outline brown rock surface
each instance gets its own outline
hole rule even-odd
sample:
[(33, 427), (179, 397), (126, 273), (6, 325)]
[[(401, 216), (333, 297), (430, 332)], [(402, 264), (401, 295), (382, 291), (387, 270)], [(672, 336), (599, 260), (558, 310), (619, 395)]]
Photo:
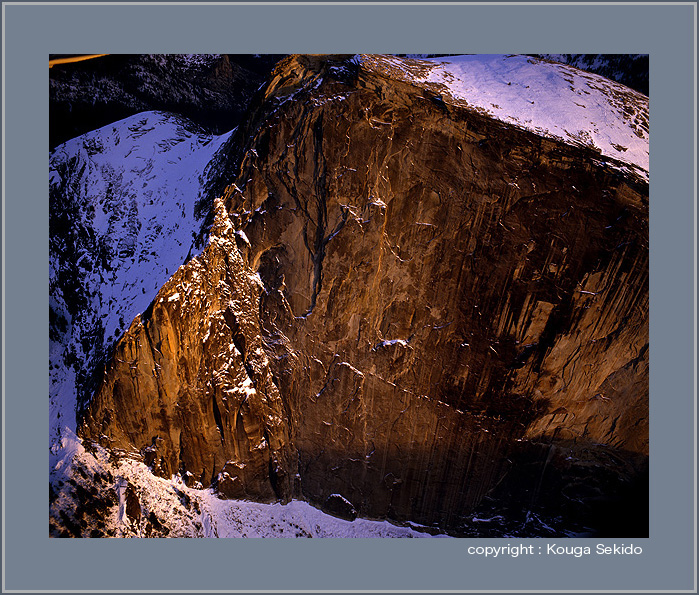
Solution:
[(161, 290), (149, 311), (136, 318), (117, 346), (100, 390), (95, 397), (83, 422), (85, 433), (107, 446), (142, 456), (158, 474), (168, 477), (177, 473), (207, 486), (219, 478), (229, 495), (270, 500), (288, 495), (289, 442), (288, 427), (281, 397), (271, 378), (268, 361), (261, 348), (261, 335), (257, 320), (258, 291), (236, 248), (232, 227), (224, 225), (228, 218), (223, 212), (212, 230), (214, 235), (203, 257), (182, 266)]
[[(82, 435), (142, 455), (159, 474), (190, 473), (204, 486), (215, 482), (223, 496), (268, 500), (302, 495), (320, 505), (336, 494), (362, 515), (455, 527), (507, 476), (540, 485), (542, 473), (513, 475), (513, 461), (542, 470), (551, 464), (562, 478), (582, 444), (593, 476), (600, 468), (626, 480), (637, 476), (648, 455), (648, 185), (601, 164), (598, 154), (522, 131), (429, 95), (427, 90), (387, 78), (380, 68), (363, 67), (340, 58), (292, 57), (279, 65), (265, 95), (239, 132), (239, 176), (218, 202), (210, 243), (201, 255), (182, 266), (158, 294), (150, 311), (135, 320), (119, 344), (83, 424)], [(609, 452), (629, 464), (605, 464)]]

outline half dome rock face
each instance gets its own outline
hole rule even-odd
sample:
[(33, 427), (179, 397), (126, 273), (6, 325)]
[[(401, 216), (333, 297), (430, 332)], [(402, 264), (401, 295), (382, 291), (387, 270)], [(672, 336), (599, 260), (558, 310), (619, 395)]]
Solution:
[[(426, 61), (376, 56), (292, 56), (280, 62), (229, 142), (228, 169), (239, 172), (214, 204), (214, 220), (205, 249), (178, 269), (117, 343), (79, 426), (82, 439), (145, 461), (158, 476), (180, 475), (190, 486), (213, 487), (221, 497), (262, 501), (304, 499), (336, 515), (418, 523), (465, 535), (478, 510), (498, 511), (502, 534), (526, 535), (535, 514), (557, 520), (556, 534), (583, 528), (599, 533), (618, 530), (608, 522), (619, 510), (647, 496), (648, 424), (648, 99), (602, 77), (530, 58), (479, 56)], [(642, 535), (647, 531), (647, 509), (619, 536)]]

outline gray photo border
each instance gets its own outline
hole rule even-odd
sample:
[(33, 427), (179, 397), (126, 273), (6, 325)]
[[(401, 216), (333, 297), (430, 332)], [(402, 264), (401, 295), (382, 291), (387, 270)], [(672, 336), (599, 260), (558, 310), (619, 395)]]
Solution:
[[(696, 592), (696, 106), (696, 2), (660, 3), (385, 3), (8, 3), (2, 7), (2, 592), (254, 592), (428, 592)], [(47, 519), (47, 479), (48, 311), (48, 91), (47, 63), (48, 53), (216, 53), (220, 52), (259, 53), (425, 53), (646, 53), (650, 55), (651, 197), (651, 323), (651, 499), (650, 538), (632, 541), (644, 550), (639, 556), (545, 556), (484, 558), (467, 554), (467, 546), (526, 542), (544, 547), (550, 540), (133, 540), (49, 540)], [(575, 539), (565, 545), (589, 545), (627, 541)]]

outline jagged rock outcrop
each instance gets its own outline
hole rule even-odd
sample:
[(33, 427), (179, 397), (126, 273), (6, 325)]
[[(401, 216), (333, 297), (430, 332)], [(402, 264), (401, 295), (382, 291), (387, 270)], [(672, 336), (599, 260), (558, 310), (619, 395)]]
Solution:
[(215, 484), (223, 496), (266, 500), (301, 496), (318, 504), (341, 501), (360, 515), (455, 528), (490, 495), (504, 494), (531, 510), (542, 487), (555, 484), (556, 494), (543, 499), (549, 507), (594, 526), (600, 517), (579, 512), (642, 475), (648, 454), (648, 183), (635, 169), (603, 154), (587, 141), (576, 146), (497, 120), (482, 109), (474, 109), (425, 79), (432, 66), (423, 62), (325, 57), (291, 57), (278, 66), (263, 96), (236, 132), (238, 150), (229, 157), (240, 173), (218, 202), (209, 245), (165, 283), (149, 310), (135, 320), (117, 347), (82, 424), (82, 437), (143, 457), (160, 475), (178, 473), (204, 485)]
[(286, 498), (291, 494), (289, 470), (291, 465), (288, 419), (278, 388), (273, 382), (268, 360), (262, 348), (262, 334), (259, 324), (259, 281), (248, 272), (236, 247), (234, 232), (219, 200), (219, 212), (206, 253), (180, 268), (161, 290), (150, 308), (135, 320), (117, 345), (103, 384), (86, 417), (87, 431), (106, 447), (128, 451), (135, 447), (142, 458), (157, 473), (166, 477), (179, 473), (190, 482), (207, 486), (216, 482), (222, 494), (230, 497), (264, 499)]
[(118, 338), (122, 336), (136, 314), (145, 310), (159, 289), (179, 266), (203, 247), (210, 224), (211, 197), (217, 194), (216, 186), (222, 175), (225, 145), (232, 133), (217, 136), (203, 133), (199, 127), (181, 116), (162, 112), (145, 112), (86, 134), (59, 146), (49, 156), (50, 233), (49, 242), (49, 311), (50, 439), (52, 448), (59, 448), (66, 430), (75, 431), (75, 410), (81, 411), (96, 389), (99, 373)]

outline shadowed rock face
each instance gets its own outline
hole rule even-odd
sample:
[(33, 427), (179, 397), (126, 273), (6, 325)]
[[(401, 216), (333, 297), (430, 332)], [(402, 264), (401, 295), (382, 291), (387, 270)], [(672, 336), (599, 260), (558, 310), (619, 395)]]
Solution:
[[(574, 515), (639, 477), (648, 459), (648, 186), (601, 163), (598, 154), (524, 132), (431, 96), (425, 89), (387, 79), (383, 72), (338, 59), (293, 57), (279, 64), (265, 95), (238, 131), (240, 151), (230, 157), (241, 173), (217, 203), (210, 244), (199, 257), (182, 266), (158, 294), (150, 311), (135, 320), (119, 344), (83, 422), (82, 435), (140, 455), (161, 475), (180, 472), (205, 486), (213, 482), (224, 496), (267, 500), (302, 496), (321, 505), (342, 498), (361, 515), (455, 528), (489, 496), (533, 506), (541, 489), (556, 490), (541, 501), (553, 511)], [(591, 493), (572, 489), (582, 483), (591, 485)]]
[(196, 56), (111, 54), (92, 60), (52, 66), (49, 73), (50, 121), (49, 143), (52, 148), (69, 139), (131, 115), (148, 110), (165, 110), (183, 114), (196, 123), (217, 134), (229, 131), (242, 115), (248, 102), (267, 77), (279, 55), (202, 55)]

